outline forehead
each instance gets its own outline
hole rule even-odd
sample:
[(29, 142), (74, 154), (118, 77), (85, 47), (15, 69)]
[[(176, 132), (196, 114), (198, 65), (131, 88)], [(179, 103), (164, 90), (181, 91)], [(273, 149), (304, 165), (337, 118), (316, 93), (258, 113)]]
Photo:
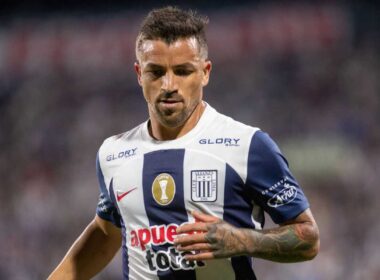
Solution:
[(163, 64), (180, 64), (190, 62), (194, 63), (200, 61), (201, 59), (198, 42), (195, 38), (190, 38), (180, 39), (168, 44), (161, 40), (147, 40), (143, 41), (140, 49), (140, 53), (139, 57), (140, 63), (144, 64), (148, 63)]

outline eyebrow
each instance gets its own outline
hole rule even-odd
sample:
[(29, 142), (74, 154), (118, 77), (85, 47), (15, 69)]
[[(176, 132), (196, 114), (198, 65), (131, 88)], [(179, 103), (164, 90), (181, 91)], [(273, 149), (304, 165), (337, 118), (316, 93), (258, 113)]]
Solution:
[(158, 64), (153, 63), (149, 63), (145, 66), (148, 68), (148, 67), (151, 68), (163, 68), (163, 66)]
[[(186, 62), (186, 63), (174, 65), (173, 69), (174, 68), (194, 68), (196, 67), (192, 64), (188, 62)], [(145, 66), (148, 68), (162, 68), (165, 67), (159, 64), (151, 63), (149, 63)]]
[(179, 64), (174, 66), (174, 68), (194, 68), (196, 67), (192, 64), (187, 62), (188, 63)]

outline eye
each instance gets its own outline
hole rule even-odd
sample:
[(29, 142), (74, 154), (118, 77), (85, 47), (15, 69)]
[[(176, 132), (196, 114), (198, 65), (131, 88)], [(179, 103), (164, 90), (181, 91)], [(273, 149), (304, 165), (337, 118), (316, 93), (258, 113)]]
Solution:
[(163, 70), (161, 69), (153, 69), (147, 72), (149, 73), (155, 77), (160, 77), (164, 75), (165, 74)]
[(175, 74), (179, 76), (186, 76), (190, 75), (193, 71), (189, 69), (181, 68), (175, 70)]

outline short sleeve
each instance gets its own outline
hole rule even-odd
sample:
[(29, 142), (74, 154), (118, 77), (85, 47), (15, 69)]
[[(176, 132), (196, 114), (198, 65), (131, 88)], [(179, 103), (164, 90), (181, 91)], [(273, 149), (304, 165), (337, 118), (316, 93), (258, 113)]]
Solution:
[(114, 202), (111, 198), (107, 190), (106, 185), (100, 163), (99, 158), (99, 153), (96, 159), (96, 171), (99, 183), (99, 187), (100, 193), (98, 202), (96, 212), (99, 217), (112, 223), (116, 226), (120, 228), (121, 226), (121, 217), (118, 211), (117, 207)]
[(261, 131), (257, 131), (252, 137), (249, 151), (248, 160), (247, 180), (246, 184), (251, 195), (255, 203), (259, 204), (271, 217), (274, 222), (278, 224), (283, 223), (296, 217), (310, 206), (308, 201), (298, 183), (290, 171), (287, 161), (274, 141), (265, 133)]

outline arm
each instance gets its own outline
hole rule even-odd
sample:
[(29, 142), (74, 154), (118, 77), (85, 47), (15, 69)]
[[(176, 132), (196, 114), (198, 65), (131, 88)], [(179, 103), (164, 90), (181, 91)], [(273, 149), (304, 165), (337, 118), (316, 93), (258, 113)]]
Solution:
[(274, 229), (264, 230), (239, 229), (215, 217), (195, 212), (193, 214), (196, 219), (200, 221), (195, 223), (183, 225), (176, 230), (178, 234), (198, 232), (194, 234), (178, 236), (175, 242), (179, 251), (196, 251), (196, 253), (187, 255), (187, 259), (192, 260), (204, 260), (218, 258), (226, 258), (241, 255), (247, 255), (279, 262), (296, 262), (310, 260), (316, 256), (319, 250), (319, 235), (318, 228), (310, 210), (308, 209), (294, 219)]
[(48, 278), (49, 280), (70, 279), (89, 279), (102, 270), (111, 260), (121, 246), (121, 234), (120, 229), (115, 226), (111, 223), (96, 216), (74, 243), (66, 255), (61, 262)]

